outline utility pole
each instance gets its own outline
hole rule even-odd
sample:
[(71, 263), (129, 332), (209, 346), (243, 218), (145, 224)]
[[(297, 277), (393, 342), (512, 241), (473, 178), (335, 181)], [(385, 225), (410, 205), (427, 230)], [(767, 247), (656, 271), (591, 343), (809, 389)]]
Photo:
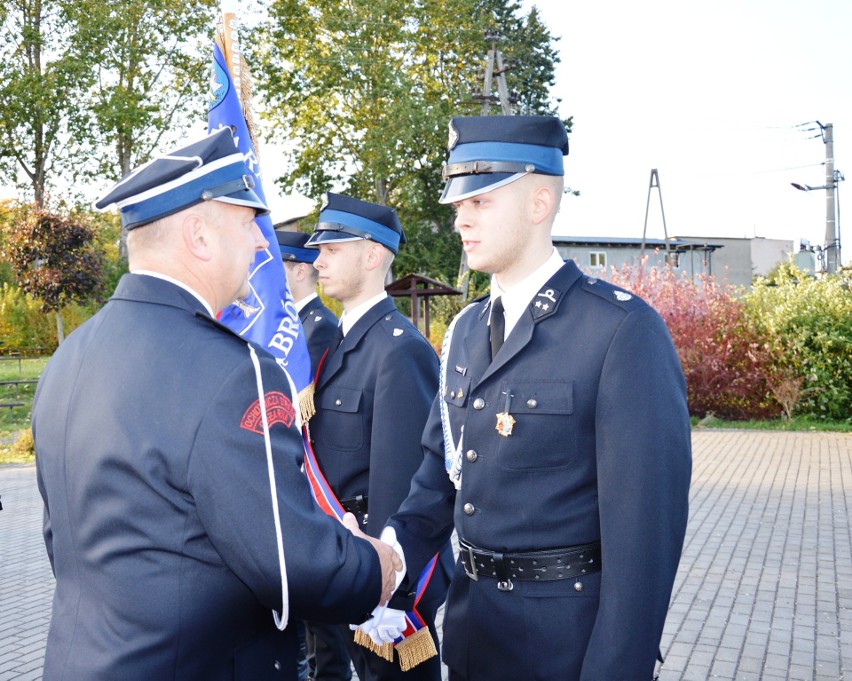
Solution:
[(666, 256), (666, 260), (668, 263), (669, 244), (661, 190), (659, 179), (658, 170), (655, 168), (651, 170), (648, 193), (646, 203), (646, 209), (640, 253), (640, 261), (644, 254), (650, 201), (652, 189), (656, 188), (658, 192), (664, 232), (664, 237)]
[[(515, 115), (514, 108), (518, 98), (515, 92), (509, 92), (505, 74), (512, 68), (511, 63), (503, 61), (502, 52), (495, 47), (500, 36), (497, 30), (490, 30), (485, 32), (485, 40), (491, 42), (491, 48), (488, 52), (486, 66), (482, 73), (483, 83), (483, 90), (473, 93), (472, 100), (481, 102), (481, 116), (489, 115), (490, 105), (500, 103), (502, 115)], [(462, 299), (466, 300), (469, 292), (470, 272), (465, 253), (462, 249), (456, 287), (462, 291)], [(491, 94), (495, 75), (497, 82), (497, 95)]]
[(824, 125), (817, 121), (821, 131), (826, 153), (826, 179), (825, 183), (826, 191), (826, 219), (824, 252), (825, 254), (826, 274), (832, 274), (836, 273), (840, 264), (840, 241), (836, 221), (836, 197), (837, 181), (834, 168), (833, 127), (831, 123)]

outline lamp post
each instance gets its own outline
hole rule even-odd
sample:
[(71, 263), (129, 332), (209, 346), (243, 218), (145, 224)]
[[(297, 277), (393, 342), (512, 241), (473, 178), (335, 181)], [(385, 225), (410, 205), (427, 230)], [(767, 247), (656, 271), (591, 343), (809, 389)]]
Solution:
[(841, 267), (840, 212), (839, 182), (845, 180), (843, 173), (836, 169), (832, 171), (832, 183), (820, 186), (813, 186), (792, 182), (792, 186), (801, 191), (827, 190), (827, 205), (825, 245), (820, 250), (825, 263), (826, 273), (830, 274), (834, 273)]
[(826, 190), (826, 215), (825, 244), (822, 250), (825, 255), (825, 261), (826, 273), (833, 274), (841, 267), (839, 219), (839, 201), (838, 182), (846, 179), (842, 173), (834, 168), (833, 143), (833, 124), (824, 125), (817, 121), (826, 150), (826, 180), (823, 186), (813, 187), (805, 184), (791, 183), (792, 186), (801, 191)]

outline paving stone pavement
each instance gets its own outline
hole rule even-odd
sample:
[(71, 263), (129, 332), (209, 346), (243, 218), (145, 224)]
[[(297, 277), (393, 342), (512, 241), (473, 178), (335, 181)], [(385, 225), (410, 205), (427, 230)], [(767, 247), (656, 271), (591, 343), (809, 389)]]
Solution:
[[(687, 537), (662, 643), (665, 660), (659, 681), (716, 679), (778, 681), (852, 681), (852, 434), (698, 430), (693, 433), (694, 467)], [(53, 580), (41, 539), (41, 501), (36, 488), (34, 466), (0, 466), (0, 493), (4, 509), (0, 514), (0, 681), (39, 679), (50, 612)]]

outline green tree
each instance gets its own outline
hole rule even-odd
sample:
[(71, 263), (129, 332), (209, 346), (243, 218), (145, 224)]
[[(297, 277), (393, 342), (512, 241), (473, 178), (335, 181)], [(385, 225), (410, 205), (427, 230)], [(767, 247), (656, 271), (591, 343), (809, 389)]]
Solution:
[(67, 128), (80, 114), (79, 95), (88, 83), (89, 71), (74, 39), (77, 26), (67, 11), (67, 3), (62, 0), (8, 0), (0, 13), (0, 43), (4, 48), (3, 58), (0, 62), (0, 168), (7, 177), (16, 178), (21, 170), (26, 178), (17, 184), (20, 188), (29, 187), (36, 205), (44, 205), (52, 174), (58, 173), (58, 164), (63, 160), (72, 166), (74, 162), (73, 148), (68, 147)]
[[(472, 99), (488, 48), (483, 35), (500, 19), (512, 16), (519, 6), (498, 15), (491, 7), (504, 8), (495, 0), (423, 0), (404, 4), (393, 0), (271, 0), (268, 19), (259, 25), (249, 60), (264, 109), (259, 113), (271, 123), (276, 141), (289, 140), (288, 172), (277, 181), (288, 191), (297, 190), (311, 197), (332, 189), (398, 208), (409, 242), (396, 259), (397, 273), (417, 272), (443, 280), (453, 280), (458, 269), (460, 250), (452, 229), (452, 210), (436, 203), (443, 184), (440, 169), (445, 157), (448, 120), (455, 115), (478, 113), (479, 104)], [(542, 58), (524, 81), (509, 84), (527, 103), (528, 111), (550, 112), (546, 91), (552, 81), (555, 53), (544, 48), (555, 42), (533, 12), (530, 17), (507, 19), (501, 46), (506, 50), (534, 37), (541, 49), (529, 45), (524, 49)], [(527, 87), (535, 79), (537, 90)]]
[(197, 125), (201, 135), (206, 129), (206, 111), (204, 100), (208, 87), (211, 44), (217, 5), (216, 0), (75, 0), (68, 11), (78, 28), (73, 37), (74, 43), (88, 55), (91, 77), (82, 102), (83, 113), (73, 120), (71, 130), (76, 145), (87, 150), (88, 162), (75, 168), (75, 177), (118, 178), (149, 158), (153, 150), (186, 135), (187, 123)]

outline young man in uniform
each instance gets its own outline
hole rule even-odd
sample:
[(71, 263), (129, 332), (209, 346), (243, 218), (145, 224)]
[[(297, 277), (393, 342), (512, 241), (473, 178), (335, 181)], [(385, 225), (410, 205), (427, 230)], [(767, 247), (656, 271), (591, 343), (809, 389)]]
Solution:
[(461, 552), (448, 596), (443, 634), (443, 657), (453, 681), (586, 681), (651, 680), (685, 532), (691, 465), (690, 427), (683, 374), (671, 338), (660, 316), (635, 295), (580, 272), (572, 261), (564, 262), (551, 243), (551, 228), (563, 191), (563, 157), (569, 149), (564, 125), (558, 118), (531, 116), (458, 117), (452, 120), (443, 201), (456, 207), (455, 223), (471, 269), (491, 274), (491, 294), (471, 304), (455, 318), (445, 338), (441, 366), (441, 388), (424, 433), (425, 461), (413, 480), (411, 493), (391, 522), (411, 576), (456, 528)]
[(315, 376), (320, 361), (330, 347), (337, 339), (338, 319), (324, 303), (317, 293), (318, 271), (312, 266), (318, 254), (318, 250), (304, 247), (310, 235), (303, 232), (297, 232), (278, 230), (276, 234), (286, 272), (288, 283), (303, 327), (312, 365), (312, 375)]
[[(405, 234), (394, 209), (329, 192), (314, 232), (305, 246), (320, 249), (315, 264), (325, 294), (343, 303), (341, 321), (342, 341), (325, 360), (316, 383), (316, 413), (309, 422), (311, 441), (320, 469), (343, 508), (357, 515), (366, 534), (378, 537), (387, 520), (408, 493), (412, 476), (422, 462), (421, 434), (438, 385), (438, 358), (433, 348), (407, 318), (400, 314), (385, 290), (385, 279)], [(389, 661), (355, 643), (352, 630), (342, 629), (360, 681), (403, 679), (440, 681), (440, 664), (437, 654), (404, 672), (397, 658)], [(445, 597), (452, 566), (452, 550), (447, 540), (436, 546), (432, 554), (441, 553), (426, 589), (419, 597), (416, 609), (423, 626), (422, 636), (430, 636), (437, 645), (434, 615)], [(391, 605), (397, 611), (414, 611), (414, 588)], [(329, 681), (321, 660), (317, 657), (317, 681)]]
[(248, 292), (248, 273), (257, 252), (268, 246), (253, 218), (268, 211), (257, 195), (229, 129), (224, 129), (154, 160), (125, 177), (96, 204), (101, 208), (117, 203), (127, 235), (129, 270), (104, 308), (66, 339), (51, 359), (40, 380), (32, 410), (38, 485), (45, 504), (44, 538), (57, 583), (44, 665), (44, 680), (247, 680), (296, 679), (297, 640), (292, 628), (285, 628), (290, 615), (340, 622), (359, 621), (396, 586), (393, 549), (359, 533), (358, 537), (317, 509), (300, 466), (304, 451), (293, 383), (272, 357), (219, 324), (214, 315)]

